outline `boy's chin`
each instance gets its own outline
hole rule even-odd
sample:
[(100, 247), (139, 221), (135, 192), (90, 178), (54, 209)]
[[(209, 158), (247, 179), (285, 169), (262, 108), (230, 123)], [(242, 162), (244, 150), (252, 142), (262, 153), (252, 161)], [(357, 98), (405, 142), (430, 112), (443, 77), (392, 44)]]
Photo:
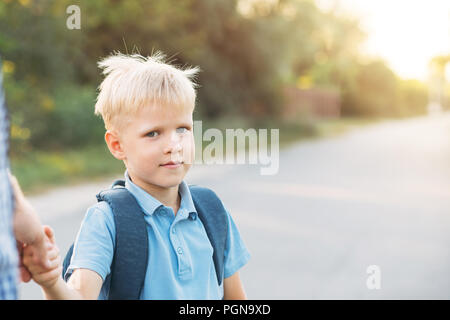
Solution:
[(159, 180), (154, 182), (157, 182), (154, 184), (160, 186), (158, 187), (166, 188), (170, 188), (178, 186), (183, 180), (184, 176), (180, 177), (174, 178), (176, 177), (157, 179)]
[(183, 181), (185, 174), (182, 175), (179, 175), (170, 177), (164, 176), (155, 176), (151, 179), (140, 179), (139, 178), (140, 182), (131, 180), (133, 181), (133, 182), (141, 187), (144, 187), (144, 190), (146, 185), (150, 187), (152, 186), (154, 187), (167, 189), (171, 188), (176, 187)]

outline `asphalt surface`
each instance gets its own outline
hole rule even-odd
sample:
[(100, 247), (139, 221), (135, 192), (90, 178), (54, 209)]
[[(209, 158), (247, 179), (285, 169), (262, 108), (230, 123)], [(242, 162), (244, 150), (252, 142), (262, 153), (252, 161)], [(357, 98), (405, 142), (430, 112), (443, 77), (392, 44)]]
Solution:
[[(249, 299), (450, 299), (450, 114), (384, 122), (356, 129), (336, 137), (294, 144), (280, 152), (279, 172), (275, 175), (260, 175), (260, 165), (198, 165), (191, 169), (185, 181), (211, 187), (220, 196), (236, 222), (253, 258), (240, 271)], [(75, 237), (87, 207), (95, 202), (95, 193), (111, 184), (112, 179), (58, 189), (30, 199), (45, 222), (54, 228), (58, 245), (64, 253)], [(21, 284), (20, 295), (22, 299), (43, 299), (40, 290), (36, 284)], [(368, 267), (377, 265), (379, 289), (370, 289), (367, 284), (369, 276)]]

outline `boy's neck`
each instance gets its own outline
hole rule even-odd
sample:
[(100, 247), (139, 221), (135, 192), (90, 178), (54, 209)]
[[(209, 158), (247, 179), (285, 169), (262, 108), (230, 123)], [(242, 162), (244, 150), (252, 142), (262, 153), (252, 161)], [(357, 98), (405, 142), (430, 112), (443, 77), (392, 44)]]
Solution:
[(172, 208), (175, 215), (176, 215), (181, 203), (181, 198), (179, 194), (179, 185), (173, 186), (175, 187), (164, 188), (152, 185), (139, 180), (141, 179), (134, 178), (129, 175), (130, 180), (136, 185), (144, 190), (164, 205)]

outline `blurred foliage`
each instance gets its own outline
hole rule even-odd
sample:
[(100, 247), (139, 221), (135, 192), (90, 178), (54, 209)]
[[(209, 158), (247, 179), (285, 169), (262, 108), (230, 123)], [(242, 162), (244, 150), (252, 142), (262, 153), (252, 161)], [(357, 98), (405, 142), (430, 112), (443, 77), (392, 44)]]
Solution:
[(34, 150), (18, 156), (14, 155), (11, 162), (12, 171), (20, 182), (22, 187), (25, 192), (42, 192), (48, 187), (81, 181), (88, 179), (91, 181), (96, 178), (100, 178), (115, 173), (123, 172), (124, 168), (123, 163), (112, 157), (105, 144), (98, 146), (85, 146), (62, 151), (46, 151)]
[[(202, 70), (197, 80), (200, 85), (195, 117), (214, 119), (221, 117), (248, 118), (261, 123), (277, 119), (283, 111), (282, 88), (289, 85), (330, 87), (339, 90), (342, 96), (342, 114), (353, 116), (408, 116), (424, 112), (427, 101), (427, 90), (422, 83), (398, 79), (383, 61), (364, 61), (359, 48), (365, 38), (357, 20), (319, 10), (312, 0), (125, 0), (5, 0), (0, 3), (0, 53), (4, 61), (5, 89), (12, 122), (12, 151), (19, 154), (35, 150), (59, 150), (89, 144), (102, 143), (103, 126), (101, 120), (93, 115), (96, 91), (101, 79), (97, 64), (98, 60), (116, 50), (123, 52), (138, 52), (146, 56), (160, 49), (177, 65), (198, 65)], [(67, 7), (75, 4), (81, 8), (81, 30), (70, 30), (66, 27)]]
[(417, 80), (401, 80), (403, 79), (397, 81), (398, 86), (396, 99), (397, 111), (399, 116), (406, 116), (412, 114), (425, 114), (427, 111), (427, 107), (429, 99), (429, 93), (428, 87), (421, 82)]

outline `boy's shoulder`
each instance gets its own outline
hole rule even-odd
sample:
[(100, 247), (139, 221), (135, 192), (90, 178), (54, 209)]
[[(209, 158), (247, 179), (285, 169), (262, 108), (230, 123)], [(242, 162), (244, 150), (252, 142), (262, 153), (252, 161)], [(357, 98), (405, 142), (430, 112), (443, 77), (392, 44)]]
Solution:
[(109, 204), (105, 201), (100, 201), (93, 204), (87, 209), (86, 215), (100, 215), (113, 216), (112, 210)]
[(100, 201), (92, 205), (87, 209), (82, 223), (85, 224), (101, 226), (106, 225), (108, 229), (113, 230), (115, 229), (113, 212), (111, 208), (108, 203), (104, 201)]

